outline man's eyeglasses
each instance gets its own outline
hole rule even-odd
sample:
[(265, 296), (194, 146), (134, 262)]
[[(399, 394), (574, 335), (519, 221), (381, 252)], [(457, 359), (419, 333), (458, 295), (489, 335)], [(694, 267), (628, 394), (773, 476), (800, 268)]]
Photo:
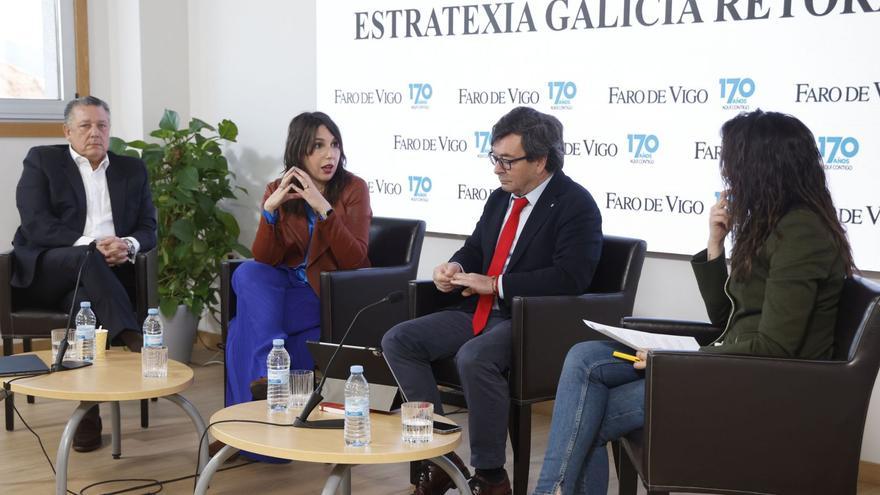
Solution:
[(512, 167), (513, 163), (523, 160), (527, 160), (529, 157), (528, 155), (513, 159), (508, 159), (499, 157), (492, 152), (491, 151), (488, 155), (489, 160), (493, 167), (500, 164), (506, 171), (510, 171)]

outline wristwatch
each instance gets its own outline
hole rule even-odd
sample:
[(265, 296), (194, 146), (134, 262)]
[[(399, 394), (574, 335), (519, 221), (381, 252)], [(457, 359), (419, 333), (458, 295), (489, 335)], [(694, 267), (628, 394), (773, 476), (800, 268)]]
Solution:
[(326, 220), (334, 211), (333, 208), (329, 208), (324, 214), (320, 215), (322, 220)]
[(136, 253), (135, 252), (135, 248), (134, 243), (129, 239), (125, 238), (122, 240), (126, 243), (127, 247), (127, 258), (131, 261), (133, 261)]

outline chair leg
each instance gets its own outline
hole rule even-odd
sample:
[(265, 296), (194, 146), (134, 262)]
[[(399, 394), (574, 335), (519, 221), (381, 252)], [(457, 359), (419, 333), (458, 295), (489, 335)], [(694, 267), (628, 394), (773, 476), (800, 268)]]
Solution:
[[(32, 338), (22, 338), (23, 346), (23, 352), (32, 352)], [(29, 404), (34, 404), (35, 400), (34, 396), (28, 395), (26, 397), (26, 402)]]
[(511, 404), (509, 424), (509, 430), (514, 458), (513, 463), (513, 495), (527, 495), (530, 459), (531, 433), (531, 404), (521, 405)]
[(632, 461), (623, 447), (620, 441), (613, 442), (613, 448), (619, 483), (618, 495), (636, 495), (638, 487), (638, 474)]
[(141, 419), (141, 428), (149, 428), (149, 399), (143, 399), (140, 401)]
[(11, 391), (7, 390), (7, 396), (4, 402), (5, 412), (5, 429), (8, 431), (14, 431), (14, 411), (13, 407), (14, 395)]
[(13, 339), (10, 337), (2, 337), (3, 347), (3, 356), (11, 356), (13, 353)]

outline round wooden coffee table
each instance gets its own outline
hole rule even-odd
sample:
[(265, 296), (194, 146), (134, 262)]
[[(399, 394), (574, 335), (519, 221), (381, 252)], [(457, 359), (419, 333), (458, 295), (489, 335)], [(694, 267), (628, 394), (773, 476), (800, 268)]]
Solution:
[[(148, 399), (156, 397), (162, 397), (176, 404), (183, 409), (193, 422), (200, 439), (206, 429), (204, 421), (194, 406), (178, 393), (188, 388), (193, 383), (193, 371), (187, 365), (168, 359), (168, 376), (164, 378), (143, 378), (141, 370), (141, 355), (137, 353), (109, 350), (104, 358), (97, 358), (92, 365), (87, 367), (24, 378), (2, 377), (0, 381), (10, 381), (12, 393), (53, 399), (70, 400), (81, 402), (68, 421), (62, 434), (56, 458), (56, 495), (67, 494), (67, 467), (74, 434), (82, 418), (91, 407), (102, 402), (110, 402), (112, 417), (112, 456), (119, 459), (121, 453), (120, 416), (119, 401)], [(200, 445), (200, 468), (204, 467), (207, 456), (207, 443), (203, 441)], [(34, 353), (51, 367), (51, 351), (42, 351)]]
[[(467, 481), (459, 470), (444, 455), (457, 447), (461, 440), (461, 433), (442, 435), (434, 434), (431, 442), (420, 444), (405, 444), (401, 438), (401, 420), (399, 414), (371, 414), (371, 444), (366, 447), (347, 447), (344, 443), (342, 430), (297, 428), (291, 426), (299, 410), (295, 409), (285, 413), (269, 413), (266, 401), (254, 401), (230, 406), (215, 413), (210, 419), (210, 431), (215, 438), (226, 444), (211, 460), (203, 470), (195, 491), (195, 495), (204, 495), (213, 475), (226, 460), (239, 450), (291, 460), (335, 464), (322, 492), (325, 495), (333, 495), (341, 485), (343, 495), (350, 494), (350, 470), (354, 465), (396, 463), (429, 459), (449, 473), (460, 493), (470, 493)], [(316, 409), (310, 416), (309, 420), (340, 419), (342, 415), (326, 413)], [(240, 421), (253, 421), (270, 422), (274, 425), (247, 423)], [(437, 417), (441, 421), (452, 423), (452, 421)]]

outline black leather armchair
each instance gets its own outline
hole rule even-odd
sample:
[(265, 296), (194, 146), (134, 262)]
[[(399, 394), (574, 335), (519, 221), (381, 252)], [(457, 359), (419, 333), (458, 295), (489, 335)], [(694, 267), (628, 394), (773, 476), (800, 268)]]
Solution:
[[(841, 297), (836, 326), (833, 361), (826, 361), (659, 351), (650, 353), (645, 391), (645, 428), (620, 439), (617, 452), (621, 494), (636, 494), (638, 475), (651, 495), (696, 491), (701, 493), (856, 494), (861, 443), (869, 401), (880, 364), (880, 286), (856, 275), (846, 281)], [(625, 320), (625, 327), (646, 330), (658, 329), (645, 324), (645, 320)], [(695, 330), (704, 342), (712, 336), (705, 327)], [(678, 329), (679, 334), (693, 334), (694, 325)], [(676, 327), (676, 321), (661, 322), (666, 328)]]
[[(357, 311), (364, 306), (380, 299), (395, 290), (405, 290), (407, 282), (416, 277), (425, 230), (425, 221), (416, 220), (375, 217), (371, 221), (368, 255), (371, 262), (371, 268), (325, 272), (321, 273), (321, 340), (327, 342), (338, 342)], [(385, 331), (407, 318), (407, 305), (403, 303), (382, 306), (380, 310), (363, 313), (347, 344), (378, 347)], [(231, 286), (232, 273), (244, 260), (228, 260), (223, 262), (221, 269), (221, 331), (225, 343), (229, 322), (236, 312), (236, 298)]]
[[(512, 302), (512, 360), (508, 378), (510, 387), (511, 405), (509, 429), (514, 455), (513, 491), (515, 495), (525, 494), (527, 490), (531, 440), (531, 404), (554, 399), (564, 358), (570, 348), (578, 342), (605, 338), (587, 327), (581, 320), (586, 319), (608, 324), (618, 324), (621, 318), (631, 314), (646, 250), (646, 243), (642, 240), (605, 235), (601, 256), (588, 293), (577, 296), (515, 297)], [(438, 291), (432, 281), (412, 281), (410, 285), (410, 317), (415, 318), (455, 304), (461, 297), (458, 293), (445, 294)], [(438, 384), (455, 389), (462, 388), (453, 358), (432, 363)]]
[[(13, 339), (22, 339), (24, 352), (32, 351), (32, 339), (51, 338), (51, 329), (66, 327), (68, 315), (63, 311), (37, 307), (22, 298), (10, 285), (14, 255), (12, 251), (0, 253), (0, 336), (2, 336), (4, 355), (11, 355), (13, 350)], [(158, 307), (158, 267), (157, 250), (138, 253), (135, 262), (135, 283), (134, 292), (131, 296), (137, 321), (145, 320), (149, 307)], [(6, 402), (6, 429), (11, 432), (14, 427), (14, 418), (12, 408), (12, 395)], [(148, 417), (147, 400), (141, 401), (141, 427), (148, 427)], [(27, 401), (32, 403), (32, 397)]]

